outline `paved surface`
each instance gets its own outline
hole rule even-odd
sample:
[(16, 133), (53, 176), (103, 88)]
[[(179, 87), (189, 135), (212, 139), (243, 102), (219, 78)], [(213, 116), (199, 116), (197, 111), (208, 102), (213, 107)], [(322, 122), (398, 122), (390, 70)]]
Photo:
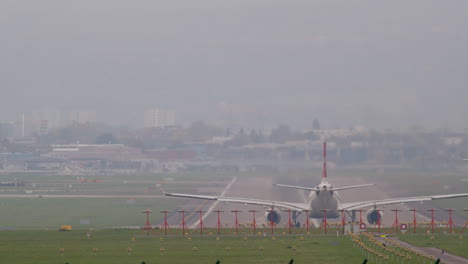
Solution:
[(0, 194), (0, 198), (36, 198), (34, 197), (41, 198), (167, 198), (166, 196), (162, 195), (121, 195), (117, 194), (113, 195), (85, 195), (59, 194), (55, 195), (47, 194)]
[(414, 249), (425, 253), (426, 254), (434, 256), (437, 258), (440, 258), (441, 262), (439, 263), (448, 264), (468, 264), (468, 259), (445, 252), (442, 255), (442, 249), (430, 247), (419, 247), (413, 246), (413, 245), (402, 241), (397, 238), (393, 237), (388, 238), (396, 241), (406, 247)]

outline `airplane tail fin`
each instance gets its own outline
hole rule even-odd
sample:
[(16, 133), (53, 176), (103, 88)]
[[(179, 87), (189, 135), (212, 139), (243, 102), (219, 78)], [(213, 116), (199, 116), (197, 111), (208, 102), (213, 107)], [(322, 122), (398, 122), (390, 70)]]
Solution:
[[(324, 184), (328, 183), (327, 175), (326, 156), (326, 141), (324, 141), (323, 144), (323, 163), (322, 180), (322, 184)], [(332, 190), (338, 191), (339, 190), (343, 190), (357, 188), (371, 186), (376, 185), (374, 184), (359, 184), (361, 185), (356, 185), (346, 186), (334, 188)], [(304, 190), (313, 191), (317, 189), (314, 187), (296, 186), (292, 185), (280, 184), (275, 184), (273, 185), (284, 187), (292, 188), (297, 189), (302, 189)]]
[(327, 174), (326, 157), (326, 141), (324, 141), (323, 144), (323, 164), (322, 179), (322, 183), (327, 182)]
[[(327, 176), (327, 172), (326, 155), (326, 141), (324, 141), (323, 144), (323, 163), (322, 180), (322, 184), (328, 182)], [(346, 186), (342, 187), (334, 188), (334, 190), (342, 190), (356, 188), (369, 186), (376, 185), (374, 184), (364, 184), (360, 185)]]

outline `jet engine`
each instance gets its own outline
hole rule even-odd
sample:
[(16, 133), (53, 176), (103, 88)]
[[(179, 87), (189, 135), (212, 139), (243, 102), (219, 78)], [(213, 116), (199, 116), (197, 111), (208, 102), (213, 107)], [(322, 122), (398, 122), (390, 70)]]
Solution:
[(280, 223), (281, 217), (281, 213), (276, 209), (270, 209), (272, 210), (268, 210), (265, 214), (265, 216), (267, 223), (273, 222), (276, 226), (277, 225)]
[(368, 223), (373, 225), (378, 224), (379, 219), (380, 219), (380, 223), (382, 223), (383, 212), (382, 211), (378, 211), (374, 208), (375, 209), (369, 209), (367, 212), (367, 219)]

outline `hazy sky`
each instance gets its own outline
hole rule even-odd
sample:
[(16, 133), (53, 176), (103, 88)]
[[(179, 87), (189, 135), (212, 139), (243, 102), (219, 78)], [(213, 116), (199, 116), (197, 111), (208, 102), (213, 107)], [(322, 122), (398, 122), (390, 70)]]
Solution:
[(80, 109), (96, 109), (98, 121), (143, 126), (143, 110), (154, 106), (176, 111), (178, 121), (187, 122), (202, 119), (212, 122), (232, 122), (254, 127), (262, 121), (266, 127), (286, 122), (296, 127), (311, 128), (313, 117), (318, 117), (323, 126), (403, 127), (421, 125), (430, 128), (445, 126), (457, 128), (468, 127), (468, 15), (468, 0), (435, 1), (315, 0), (296, 1), (290, 0), (193, 0), (175, 1), (82, 0), (78, 1), (50, 0), (35, 1), (1, 0), (0, 8), (0, 120), (13, 120), (21, 113), (55, 107), (65, 112)]

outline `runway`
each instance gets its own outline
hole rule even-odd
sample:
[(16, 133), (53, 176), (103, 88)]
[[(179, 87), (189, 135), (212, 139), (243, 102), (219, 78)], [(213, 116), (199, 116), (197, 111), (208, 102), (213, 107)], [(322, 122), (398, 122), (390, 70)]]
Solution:
[[(217, 223), (217, 214), (212, 211), (219, 210), (223, 211), (220, 215), (222, 226), (232, 228), (235, 223), (235, 215), (232, 211), (239, 210), (238, 217), (239, 223), (246, 225), (253, 222), (253, 214), (248, 210), (257, 210), (255, 219), (258, 226), (268, 226), (265, 217), (265, 213), (269, 208), (261, 206), (245, 205), (237, 203), (216, 202), (205, 200), (187, 199), (187, 203), (173, 211), (169, 218), (169, 225), (176, 227), (180, 226), (181, 220), (181, 215), (175, 211), (180, 210), (187, 210), (186, 217), (187, 226), (191, 228), (199, 228), (200, 216), (194, 211), (201, 210), (206, 211), (203, 215), (203, 224), (207, 227), (216, 227)], [(277, 182), (270, 178), (262, 177), (254, 177), (250, 178), (243, 176), (231, 180), (230, 182), (226, 182), (225, 188), (216, 190), (211, 195), (223, 195), (227, 197), (244, 197), (268, 200), (277, 200), (295, 202), (304, 202), (308, 192), (288, 188), (284, 188), (273, 186), (273, 183), (278, 183), (298, 185), (313, 186), (319, 183), (320, 178), (314, 179), (300, 178), (300, 179), (284, 177)], [(384, 211), (382, 219), (382, 227), (391, 227), (395, 219), (395, 214), (390, 210), (395, 209), (401, 210), (398, 216), (400, 223), (404, 223), (412, 222), (413, 218), (413, 213), (408, 210), (415, 208), (418, 210), (417, 217), (417, 222), (430, 222), (430, 212), (426, 211), (433, 206), (430, 202), (419, 203), (419, 202), (384, 206), (378, 207)], [(354, 202), (366, 200), (376, 200), (393, 198), (388, 192), (384, 191), (385, 187), (378, 185), (367, 187), (340, 191), (339, 195), (342, 202)], [(345, 177), (343, 178), (330, 178), (330, 183), (336, 187), (368, 183), (361, 178), (355, 177)], [(449, 213), (440, 211), (435, 214), (436, 221), (447, 222)], [(466, 220), (460, 217), (454, 215), (453, 220), (456, 226), (463, 226)], [(285, 227), (288, 221), (288, 216), (287, 212), (282, 212), (282, 217), (280, 227)], [(305, 217), (303, 213), (297, 218), (300, 223), (305, 224)], [(328, 219), (331, 223), (336, 222), (340, 222), (341, 218), (336, 219)], [(314, 219), (315, 226), (319, 225), (322, 219)], [(367, 223), (366, 216), (364, 209), (362, 215), (363, 221)], [(356, 221), (360, 221), (358, 213)], [(347, 215), (347, 221), (351, 220)]]
[(0, 194), (0, 198), (167, 198), (166, 196), (162, 195), (133, 195), (115, 194), (111, 195), (99, 194), (92, 195), (80, 194), (72, 195), (74, 194), (18, 194)]
[[(187, 199), (187, 203), (176, 210), (187, 210), (186, 217), (186, 222), (188, 227), (193, 228), (199, 227), (199, 214), (195, 211), (202, 210), (212, 213), (204, 213), (203, 222), (206, 227), (216, 227), (217, 223), (217, 214), (212, 211), (219, 210), (223, 211), (220, 215), (221, 223), (224, 228), (229, 228), (234, 227), (235, 219), (233, 211), (238, 209), (238, 223), (246, 225), (253, 222), (252, 213), (247, 212), (250, 210), (257, 210), (256, 217), (257, 225), (266, 224), (264, 214), (268, 208), (265, 208), (261, 206), (245, 205), (237, 203), (229, 203), (214, 201), (191, 199)], [(219, 195), (223, 194), (227, 197), (245, 197), (271, 200), (280, 198), (273, 190), (272, 179), (268, 178), (255, 178), (237, 177), (227, 183), (225, 188), (218, 193), (212, 193), (212, 195)], [(170, 225), (176, 227), (181, 225), (181, 213), (173, 213), (168, 219)], [(182, 199), (180, 198), (171, 198), (174, 199)]]

